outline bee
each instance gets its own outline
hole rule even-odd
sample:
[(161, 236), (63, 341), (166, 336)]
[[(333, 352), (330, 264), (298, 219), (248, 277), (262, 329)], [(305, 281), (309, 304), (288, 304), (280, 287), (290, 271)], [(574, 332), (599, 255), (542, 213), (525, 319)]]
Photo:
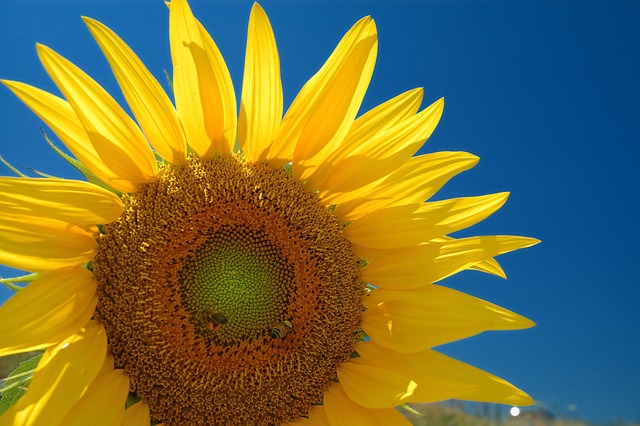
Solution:
[(288, 333), (294, 328), (291, 322), (287, 320), (283, 320), (285, 321), (278, 323), (271, 326), (269, 330), (269, 334), (272, 339), (281, 338), (281, 339), (285, 338)]
[(202, 316), (209, 330), (213, 331), (214, 330), (222, 325), (227, 323), (228, 321), (227, 317), (219, 313), (212, 309), (207, 309), (203, 312)]

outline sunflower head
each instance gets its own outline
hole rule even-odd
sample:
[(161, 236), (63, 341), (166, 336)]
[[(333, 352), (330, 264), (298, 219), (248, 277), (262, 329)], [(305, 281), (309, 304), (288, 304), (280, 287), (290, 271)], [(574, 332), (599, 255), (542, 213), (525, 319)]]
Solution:
[(384, 425), (408, 423), (395, 407), (411, 402), (429, 402), (453, 398), (523, 405), (533, 402), (527, 395), (504, 380), (435, 352), (432, 347), (490, 330), (527, 328), (534, 323), (501, 307), (433, 283), (467, 269), (504, 276), (494, 256), (535, 244), (538, 240), (513, 236), (455, 237), (451, 235), (488, 217), (506, 202), (507, 193), (433, 201), (428, 201), (448, 179), (476, 164), (476, 156), (458, 151), (415, 155), (434, 130), (444, 109), (442, 99), (421, 110), (422, 89), (409, 90), (358, 117), (377, 55), (377, 29), (371, 17), (361, 19), (343, 37), (322, 68), (306, 83), (284, 115), (279, 58), (274, 34), (264, 11), (256, 3), (251, 10), (239, 114), (229, 71), (213, 39), (193, 15), (186, 0), (172, 0), (169, 15), (173, 100), (122, 39), (97, 20), (83, 19), (110, 64), (134, 119), (95, 81), (52, 49), (38, 45), (39, 58), (64, 97), (15, 81), (2, 81), (50, 127), (71, 154), (56, 149), (87, 177), (88, 182), (54, 178), (0, 177), (0, 263), (34, 273), (1, 281), (20, 291), (0, 309), (0, 355), (45, 349), (24, 395), (0, 419), (0, 424), (94, 424), (98, 412), (104, 424), (235, 424)]

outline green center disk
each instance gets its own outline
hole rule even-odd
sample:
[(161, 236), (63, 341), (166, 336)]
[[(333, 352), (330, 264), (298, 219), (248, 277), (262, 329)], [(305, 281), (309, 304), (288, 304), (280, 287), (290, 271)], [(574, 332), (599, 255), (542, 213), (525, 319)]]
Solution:
[(180, 273), (184, 306), (192, 314), (193, 322), (206, 335), (218, 343), (231, 343), (268, 333), (270, 326), (286, 319), (288, 296), (293, 280), (293, 273), (290, 264), (278, 249), (274, 247), (265, 235), (241, 226), (225, 227), (215, 233), (206, 243), (196, 250), (185, 260)]

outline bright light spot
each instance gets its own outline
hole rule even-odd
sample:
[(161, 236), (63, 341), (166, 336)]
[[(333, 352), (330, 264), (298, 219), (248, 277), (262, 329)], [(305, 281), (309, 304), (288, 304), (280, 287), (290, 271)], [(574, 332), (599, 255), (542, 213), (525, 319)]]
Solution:
[(418, 386), (417, 382), (411, 381), (407, 387), (407, 389), (405, 393), (401, 396), (401, 398), (405, 398), (409, 396), (413, 395), (413, 394)]
[(511, 416), (518, 416), (520, 413), (520, 409), (517, 407), (512, 407), (509, 412), (510, 412)]

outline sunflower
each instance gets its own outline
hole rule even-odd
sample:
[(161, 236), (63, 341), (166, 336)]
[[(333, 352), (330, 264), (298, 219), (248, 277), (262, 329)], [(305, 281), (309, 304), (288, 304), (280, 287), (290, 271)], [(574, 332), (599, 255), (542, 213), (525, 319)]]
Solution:
[(452, 398), (520, 405), (533, 403), (526, 394), (500, 378), (434, 351), (433, 347), (487, 331), (532, 327), (532, 321), (490, 303), (434, 283), (468, 268), (504, 276), (494, 256), (533, 245), (538, 240), (514, 236), (450, 237), (453, 233), (485, 219), (505, 203), (507, 193), (426, 202), (453, 176), (474, 166), (478, 157), (457, 151), (414, 155), (437, 126), (444, 106), (441, 99), (419, 112), (422, 89), (407, 91), (356, 118), (373, 71), (378, 48), (374, 20), (364, 17), (347, 32), (323, 66), (303, 87), (284, 115), (278, 51), (269, 21), (258, 4), (251, 9), (239, 115), (229, 71), (214, 41), (193, 15), (186, 0), (173, 0), (170, 5), (170, 45), (173, 64), (172, 88), (176, 106), (126, 43), (102, 23), (83, 18), (109, 63), (135, 121), (89, 76), (49, 47), (37, 45), (40, 61), (65, 98), (16, 81), (2, 82), (49, 126), (73, 156), (57, 151), (85, 174), (87, 181), (19, 176), (0, 178), (0, 262), (30, 274), (2, 281), (17, 291), (0, 310), (0, 356), (44, 349), (25, 394), (0, 417), (0, 425), (146, 425), (162, 423), (169, 425), (392, 425), (409, 423), (395, 407)]

